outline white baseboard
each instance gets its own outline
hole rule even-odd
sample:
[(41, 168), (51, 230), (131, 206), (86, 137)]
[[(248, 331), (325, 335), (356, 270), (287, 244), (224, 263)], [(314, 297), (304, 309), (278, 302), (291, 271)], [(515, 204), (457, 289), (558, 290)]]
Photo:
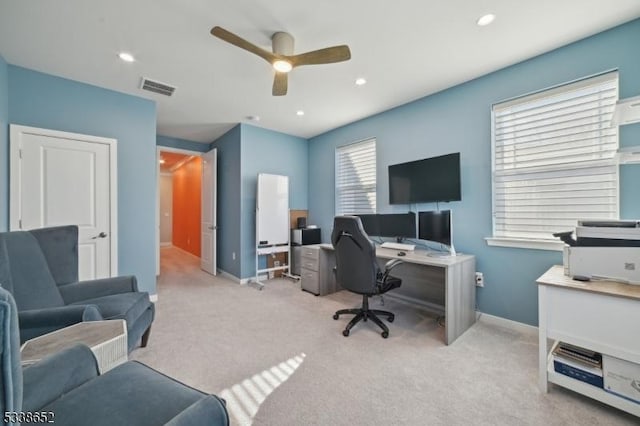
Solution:
[(164, 248), (167, 247), (172, 247), (172, 243), (170, 242), (161, 242), (160, 245), (160, 247)]
[(148, 297), (150, 297), (150, 301), (154, 303), (158, 301), (158, 294), (156, 293), (157, 294), (152, 294)]
[(174, 248), (188, 255), (197, 259), (200, 259), (200, 257), (195, 255), (194, 254), (187, 251), (179, 247), (174, 245), (173, 248)]
[(225, 278), (230, 280), (239, 284), (246, 284), (250, 282), (251, 282), (252, 278), (249, 278), (241, 279), (230, 273), (218, 268), (217, 271), (218, 275)]
[(538, 332), (538, 327), (533, 326), (519, 322), (488, 314), (477, 311), (477, 321), (482, 322), (486, 324), (499, 326), (523, 333), (537, 336), (539, 331)]

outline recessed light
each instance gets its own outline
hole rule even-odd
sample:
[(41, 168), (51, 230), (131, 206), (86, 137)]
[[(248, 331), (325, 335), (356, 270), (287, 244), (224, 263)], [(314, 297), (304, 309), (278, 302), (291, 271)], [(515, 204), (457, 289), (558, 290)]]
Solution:
[(361, 86), (367, 83), (367, 80), (364, 78), (360, 77), (355, 80), (355, 84), (359, 86)]
[(126, 52), (122, 52), (118, 55), (120, 59), (126, 62), (134, 62), (135, 60), (134, 56), (131, 54)]
[(250, 116), (246, 116), (246, 119), (250, 121), (254, 121), (256, 122), (261, 120), (260, 116), (254, 115), (248, 115)]
[(299, 116), (304, 116), (305, 112), (303, 110), (299, 110), (295, 113)]
[(495, 19), (495, 15), (490, 13), (482, 16), (476, 22), (478, 26), (484, 26), (488, 25), (494, 21)]

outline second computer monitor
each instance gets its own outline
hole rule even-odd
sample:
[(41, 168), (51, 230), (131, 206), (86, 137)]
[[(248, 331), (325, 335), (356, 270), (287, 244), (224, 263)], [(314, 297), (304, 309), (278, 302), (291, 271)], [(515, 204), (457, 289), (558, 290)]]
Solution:
[(412, 212), (400, 214), (371, 214), (359, 215), (364, 229), (367, 234), (371, 236), (386, 237), (396, 238), (400, 240), (404, 238), (416, 238), (416, 215)]
[(394, 237), (400, 240), (404, 238), (416, 238), (416, 215), (412, 212), (401, 214), (378, 214), (378, 220), (379, 232), (378, 236), (383, 237)]
[(443, 211), (427, 211), (419, 212), (418, 217), (418, 238), (422, 240), (426, 240), (452, 246), (451, 227), (451, 210), (445, 210)]

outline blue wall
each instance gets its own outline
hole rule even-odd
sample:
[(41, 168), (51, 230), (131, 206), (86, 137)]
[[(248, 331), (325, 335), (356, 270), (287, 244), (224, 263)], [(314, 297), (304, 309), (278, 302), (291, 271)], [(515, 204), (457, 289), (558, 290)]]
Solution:
[[(290, 209), (307, 209), (308, 177), (308, 141), (305, 139), (244, 124), (239, 124), (220, 138), (210, 144), (210, 148), (218, 148), (218, 223), (219, 229), (217, 245), (218, 249), (218, 267), (240, 279), (255, 277), (255, 220), (257, 175), (262, 172), (289, 176), (290, 188)], [(236, 252), (236, 260), (232, 258), (232, 252)]]
[[(155, 102), (10, 65), (8, 74), (9, 82), (9, 123), (114, 138), (118, 140), (118, 262), (120, 274), (133, 274), (137, 276), (140, 289), (155, 294), (155, 261), (156, 157), (156, 111)], [(5, 195), (0, 204), (5, 205), (8, 201)]]
[[(620, 98), (631, 97), (640, 94), (640, 57), (637, 53), (637, 43), (640, 38), (640, 19), (608, 31), (422, 99), (334, 130), (311, 139), (309, 145), (309, 201), (310, 221), (323, 227), (323, 241), (328, 240), (334, 214), (334, 156), (336, 147), (373, 136), (377, 138), (378, 213), (406, 211), (409, 206), (389, 206), (388, 201), (387, 165), (454, 152), (461, 152), (462, 180), (462, 201), (439, 205), (453, 210), (454, 226), (454, 242), (457, 250), (477, 255), (477, 270), (485, 273), (485, 288), (478, 289), (477, 302), (479, 311), (525, 323), (537, 325), (537, 289), (534, 280), (551, 266), (562, 262), (561, 253), (550, 251), (488, 247), (483, 238), (492, 236), (491, 201), (491, 144), (490, 113), (492, 103), (616, 68), (620, 71)], [(640, 180), (640, 165), (629, 165), (621, 167), (621, 218), (640, 218), (640, 199), (637, 195), (637, 184)], [(621, 146), (637, 145), (640, 138), (638, 124), (621, 129)], [(435, 209), (435, 204), (413, 205), (414, 211)]]
[(241, 137), (242, 141), (241, 160), (242, 197), (241, 202), (241, 242), (242, 252), (241, 277), (246, 278), (255, 276), (256, 217), (255, 213), (256, 203), (257, 176), (260, 172), (289, 176), (289, 203), (290, 209), (307, 209), (308, 179), (308, 141), (305, 139), (241, 123)]
[(207, 152), (209, 149), (209, 144), (205, 143), (201, 143), (167, 136), (157, 135), (156, 138), (156, 144), (159, 146), (182, 149), (187, 150), (199, 152)]
[[(237, 125), (210, 145), (210, 149), (217, 148), (217, 223), (218, 227), (217, 238), (217, 267), (222, 270), (238, 278), (241, 278), (241, 259), (240, 255), (241, 235), (240, 223), (241, 219), (240, 205), (241, 195), (241, 179), (240, 175), (241, 169), (241, 126)], [(232, 258), (235, 252), (235, 259)]]
[[(8, 136), (8, 65), (0, 54), (0, 200), (8, 200), (9, 164), (8, 159), (9, 155)], [(0, 203), (0, 232), (8, 231), (8, 202)]]

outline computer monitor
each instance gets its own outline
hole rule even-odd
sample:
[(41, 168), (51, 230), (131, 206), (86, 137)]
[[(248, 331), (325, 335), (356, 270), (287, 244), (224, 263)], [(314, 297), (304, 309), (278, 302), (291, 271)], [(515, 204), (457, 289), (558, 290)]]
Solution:
[(451, 210), (444, 210), (442, 211), (427, 211), (419, 212), (418, 217), (418, 238), (422, 240), (426, 240), (443, 244), (452, 248), (451, 215)]
[(395, 237), (400, 241), (404, 238), (416, 238), (416, 215), (412, 212), (401, 214), (378, 214), (378, 236), (383, 237)]
[(378, 219), (376, 214), (363, 214), (361, 215), (357, 215), (360, 219), (363, 227), (366, 233), (370, 236), (377, 236), (379, 233)]

